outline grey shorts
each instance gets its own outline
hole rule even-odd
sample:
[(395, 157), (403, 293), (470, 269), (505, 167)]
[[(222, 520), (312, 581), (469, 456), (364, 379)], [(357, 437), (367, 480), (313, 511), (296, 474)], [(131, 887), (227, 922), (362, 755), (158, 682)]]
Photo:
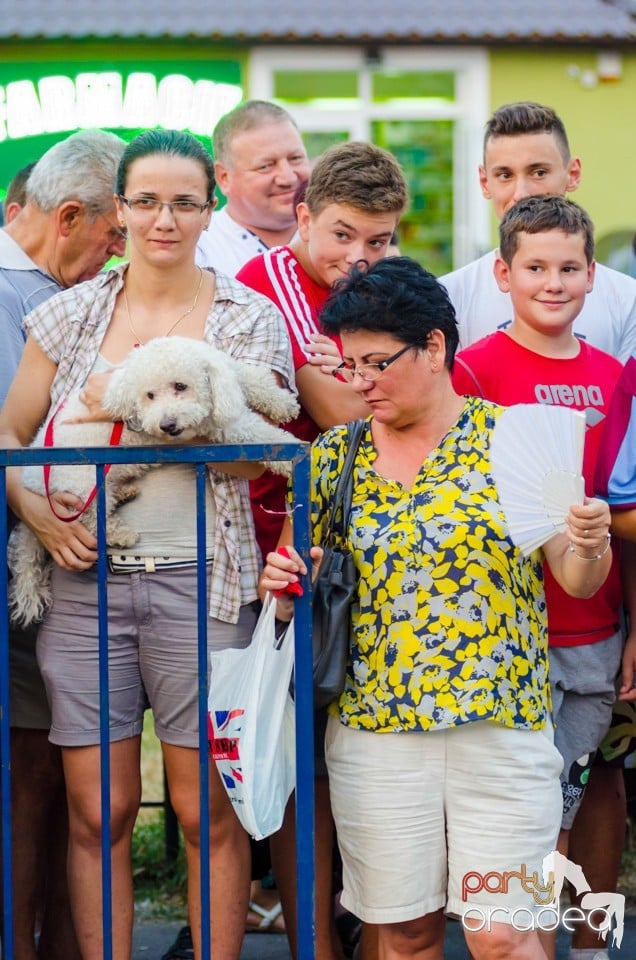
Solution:
[(549, 653), (549, 673), (552, 696), (555, 743), (564, 760), (561, 782), (563, 797), (563, 830), (571, 828), (582, 799), (594, 756), (610, 725), (615, 694), (616, 675), (620, 667), (624, 638), (620, 630), (611, 637), (597, 643), (571, 647), (551, 647)]
[(39, 625), (34, 625), (24, 629), (10, 629), (9, 642), (10, 725), (15, 728), (28, 729), (49, 730), (51, 723), (51, 715), (45, 688), (36, 659), (36, 641)]
[[(196, 566), (146, 573), (108, 574), (109, 678), (110, 741), (115, 741), (138, 735), (142, 728), (144, 709), (151, 705), (157, 737), (168, 745), (198, 747), (198, 676), (197, 581)], [(97, 572), (73, 573), (55, 567), (53, 574), (53, 605), (43, 623), (38, 637), (37, 656), (52, 710), (50, 741), (66, 747), (99, 744), (99, 700)], [(243, 605), (237, 625), (208, 618), (208, 651), (249, 645), (257, 617), (256, 604)]]

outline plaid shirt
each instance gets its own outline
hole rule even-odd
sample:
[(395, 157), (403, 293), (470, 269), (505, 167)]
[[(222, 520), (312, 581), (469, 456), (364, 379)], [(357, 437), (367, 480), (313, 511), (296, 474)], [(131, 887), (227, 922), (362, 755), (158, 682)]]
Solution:
[[(51, 389), (51, 407), (55, 409), (74, 391), (83, 385), (93, 366), (113, 312), (117, 295), (122, 288), (127, 264), (121, 264), (96, 278), (71, 288), (49, 299), (25, 318), (24, 327), (58, 368)], [(255, 539), (247, 479), (212, 472), (210, 467), (210, 485), (215, 506), (216, 522), (209, 616), (231, 623), (237, 622), (240, 606), (256, 599), (260, 557)], [(294, 373), (289, 340), (282, 316), (269, 300), (228, 277), (217, 273), (214, 301), (206, 321), (205, 340), (235, 358), (265, 366), (280, 374), (285, 382), (294, 390)]]

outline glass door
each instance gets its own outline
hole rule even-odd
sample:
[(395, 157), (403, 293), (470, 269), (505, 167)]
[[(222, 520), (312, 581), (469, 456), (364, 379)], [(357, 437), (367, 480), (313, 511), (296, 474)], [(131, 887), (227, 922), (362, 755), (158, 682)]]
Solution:
[[(253, 52), (250, 64), (250, 95), (278, 102), (292, 113), (299, 125), (312, 159), (334, 142), (350, 139), (368, 140), (393, 152), (402, 166), (409, 186), (410, 204), (400, 224), (400, 249), (439, 276), (489, 248), (487, 209), (479, 193), (476, 172), (481, 150), (481, 130), (487, 111), (485, 54), (473, 51), (444, 51), (425, 49), (416, 52), (385, 48), (374, 52), (334, 48), (320, 52), (315, 47), (307, 50), (279, 48)], [(475, 151), (469, 182), (467, 152)]]

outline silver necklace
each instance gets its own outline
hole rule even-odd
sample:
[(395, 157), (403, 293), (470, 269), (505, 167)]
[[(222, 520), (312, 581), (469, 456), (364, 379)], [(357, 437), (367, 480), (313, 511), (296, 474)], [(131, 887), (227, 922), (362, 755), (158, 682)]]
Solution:
[[(199, 281), (195, 297), (192, 304), (170, 327), (163, 336), (169, 336), (175, 330), (177, 326), (195, 310), (199, 300), (203, 282), (203, 271), (201, 267), (198, 267), (199, 271)], [(134, 347), (144, 346), (146, 341), (141, 340), (135, 328), (133, 323), (127, 295), (126, 282), (124, 282), (123, 289), (124, 300), (129, 326), (135, 340)]]

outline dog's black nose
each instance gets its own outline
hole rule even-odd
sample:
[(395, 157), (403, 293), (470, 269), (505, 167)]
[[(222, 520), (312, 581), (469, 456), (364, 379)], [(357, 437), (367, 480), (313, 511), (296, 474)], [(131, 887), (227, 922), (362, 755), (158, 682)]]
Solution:
[(181, 432), (178, 427), (178, 421), (174, 418), (166, 418), (161, 421), (159, 425), (161, 430), (165, 433), (171, 436), (176, 436)]

